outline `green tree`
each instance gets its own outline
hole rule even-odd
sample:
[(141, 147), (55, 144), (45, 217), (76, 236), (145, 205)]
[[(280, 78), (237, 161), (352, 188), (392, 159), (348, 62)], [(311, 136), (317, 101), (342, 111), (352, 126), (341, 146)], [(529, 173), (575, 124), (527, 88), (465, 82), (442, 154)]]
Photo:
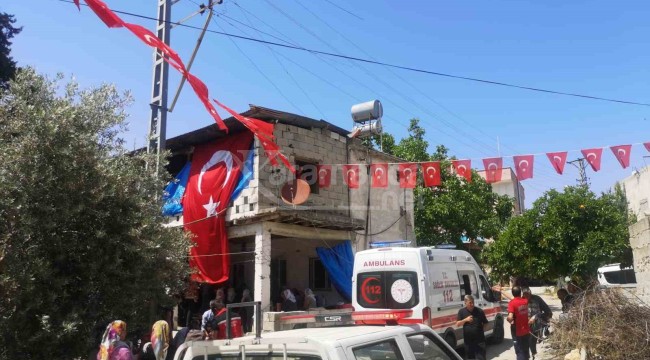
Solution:
[(7, 85), (9, 80), (12, 79), (16, 71), (16, 64), (10, 55), (10, 48), (12, 44), (11, 40), (13, 37), (21, 32), (22, 28), (18, 28), (14, 26), (16, 20), (13, 15), (10, 15), (6, 13), (0, 13), (0, 88), (5, 88)]
[(73, 83), (60, 87), (60, 78), (49, 80), (28, 68), (18, 72), (16, 79), (0, 96), (0, 253), (0, 359), (66, 359), (86, 357), (90, 349), (96, 349), (102, 329), (113, 319), (126, 320), (131, 334), (151, 326), (149, 317), (156, 305), (171, 305), (171, 295), (180, 291), (189, 272), (187, 261), (189, 242), (182, 230), (162, 227), (159, 199), (164, 182), (143, 169), (145, 163), (153, 163), (153, 158), (147, 154), (127, 155), (119, 135), (125, 128), (124, 106), (131, 100), (128, 95), (120, 95), (112, 86), (106, 85), (90, 90), (81, 90)]
[(624, 194), (620, 191), (603, 194), (599, 197), (585, 187), (567, 187), (562, 193), (552, 189), (535, 201), (532, 208), (519, 217), (512, 219), (505, 230), (497, 240), (486, 249), (486, 260), (491, 267), (493, 274), (504, 279), (510, 276), (520, 276), (546, 280), (550, 280), (569, 275), (579, 280), (585, 281), (591, 279), (595, 276), (597, 268), (603, 264), (628, 260), (630, 251), (627, 214), (627, 206), (621, 206), (625, 203)]
[(438, 145), (434, 154), (428, 154), (429, 145), (425, 138), (425, 129), (419, 126), (419, 119), (411, 119), (409, 129), (409, 136), (403, 139), (388, 149), (388, 152), (405, 160), (417, 162), (430, 161), (441, 161), (442, 185), (433, 189), (424, 187), (421, 178), (414, 192), (415, 201), (414, 218), (416, 235), (419, 245), (433, 245), (447, 243), (462, 246), (461, 238), (465, 237), (473, 241), (497, 237), (512, 214), (513, 204), (511, 198), (493, 193), (490, 185), (474, 172), (472, 174), (472, 181), (468, 182), (450, 172), (451, 159), (448, 154), (448, 149), (442, 145)]

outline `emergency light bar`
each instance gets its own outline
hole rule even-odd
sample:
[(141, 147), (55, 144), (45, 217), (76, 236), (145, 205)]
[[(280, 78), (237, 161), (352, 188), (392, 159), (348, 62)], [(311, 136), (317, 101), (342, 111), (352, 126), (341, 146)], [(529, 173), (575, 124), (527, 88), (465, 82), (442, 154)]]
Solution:
[(361, 311), (353, 312), (351, 316), (353, 320), (358, 321), (379, 320), (394, 321), (402, 319), (411, 316), (413, 312), (411, 309), (407, 309), (403, 310), (398, 310), (376, 311)]
[(396, 247), (408, 247), (411, 243), (411, 241), (405, 240), (399, 240), (395, 241), (376, 241), (370, 242), (370, 247), (373, 248)]
[(329, 326), (352, 325), (358, 322), (366, 322), (370, 321), (373, 324), (381, 324), (385, 325), (396, 324), (398, 320), (406, 318), (411, 316), (413, 312), (411, 309), (403, 309), (401, 310), (389, 310), (367, 311), (362, 311), (338, 313), (312, 314), (290, 315), (281, 317), (279, 321), (286, 325), (293, 324), (317, 324), (317, 326)]

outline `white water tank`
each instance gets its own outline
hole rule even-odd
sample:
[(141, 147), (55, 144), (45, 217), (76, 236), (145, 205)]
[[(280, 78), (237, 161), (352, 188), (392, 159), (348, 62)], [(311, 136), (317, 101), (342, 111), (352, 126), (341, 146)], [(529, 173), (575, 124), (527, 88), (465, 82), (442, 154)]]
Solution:
[(380, 121), (377, 121), (369, 123), (354, 127), (354, 131), (358, 131), (358, 132), (355, 137), (364, 138), (369, 136), (381, 134), (382, 132), (382, 125)]
[(364, 122), (372, 120), (380, 119), (383, 115), (383, 108), (381, 102), (378, 100), (372, 100), (364, 103), (353, 105), (351, 109), (351, 114), (354, 122)]

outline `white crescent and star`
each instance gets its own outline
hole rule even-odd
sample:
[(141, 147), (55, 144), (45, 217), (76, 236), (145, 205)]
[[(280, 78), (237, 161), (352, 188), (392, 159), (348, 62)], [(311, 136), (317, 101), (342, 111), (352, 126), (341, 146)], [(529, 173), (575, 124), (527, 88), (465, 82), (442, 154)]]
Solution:
[(381, 179), (381, 177), (384, 173), (385, 171), (383, 167), (378, 167), (376, 168), (375, 169), (375, 176), (379, 179)]
[(227, 184), (230, 176), (233, 162), (232, 155), (231, 151), (217, 150), (212, 156), (204, 165), (201, 169), (199, 176), (197, 185), (199, 193), (202, 195), (202, 180), (205, 173), (211, 168), (215, 166), (220, 162), (224, 162), (226, 169), (226, 177), (223, 183), (222, 188)]
[(403, 172), (405, 176), (406, 179), (408, 180), (412, 172), (412, 169), (411, 168), (407, 168), (403, 170)]
[(493, 169), (496, 170), (498, 169), (498, 165), (496, 163), (492, 162), (493, 163), (489, 163), (487, 169), (489, 170)]
[[(627, 153), (625, 149), (619, 148), (617, 151), (618, 154), (622, 156), (625, 156), (627, 155)], [(621, 154), (622, 152), (622, 155)]]
[(563, 161), (562, 157), (555, 155), (554, 157), (553, 155), (553, 160), (557, 163), (559, 164), (563, 162)]
[(466, 166), (461, 164), (457, 168), (458, 172), (462, 174), (466, 172), (467, 168)]
[(352, 177), (356, 176), (356, 171), (354, 169), (350, 169), (348, 170), (347, 170), (346, 174), (348, 179), (351, 179)]
[[(595, 161), (597, 159), (597, 155), (595, 153), (591, 152), (587, 154), (586, 157), (588, 160)], [(591, 158), (593, 155), (593, 160), (591, 160), (590, 156)]]
[(328, 171), (325, 169), (320, 169), (319, 172), (319, 177), (322, 179), (326, 178), (327, 174)]
[[(519, 161), (519, 167), (520, 167), (522, 171), (527, 171), (528, 165), (529, 167), (529, 162), (526, 160), (523, 160)], [(521, 165), (524, 164), (526, 165)]]
[[(429, 176), (429, 177), (433, 178), (434, 177), (436, 173), (436, 169), (433, 167), (430, 166), (426, 168), (426, 172)], [(430, 172), (432, 169), (433, 173), (431, 175)]]

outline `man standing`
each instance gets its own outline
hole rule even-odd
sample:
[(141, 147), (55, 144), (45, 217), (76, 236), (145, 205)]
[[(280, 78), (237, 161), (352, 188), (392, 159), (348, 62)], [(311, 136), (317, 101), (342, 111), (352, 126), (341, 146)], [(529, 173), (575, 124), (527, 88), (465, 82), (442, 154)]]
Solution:
[(465, 352), (467, 359), (486, 360), (486, 341), (484, 333), (484, 327), (489, 323), (482, 309), (474, 306), (474, 298), (470, 295), (465, 295), (464, 300), (465, 307), (460, 309), (457, 316), (456, 326), (463, 326), (463, 332)]
[(537, 353), (537, 343), (542, 341), (544, 326), (547, 325), (552, 316), (552, 311), (543, 299), (539, 296), (533, 295), (529, 287), (524, 287), (522, 290), (523, 296), (528, 302), (528, 315), (530, 319), (529, 322), (530, 331), (532, 336), (529, 340), (530, 351), (533, 359), (534, 360)]
[(521, 297), (521, 289), (518, 285), (512, 288), (513, 299), (509, 302), (508, 309), (508, 322), (515, 325), (515, 329), (516, 341), (514, 346), (517, 360), (525, 360), (529, 359), (529, 341), (530, 333), (528, 321), (528, 303), (527, 299)]

